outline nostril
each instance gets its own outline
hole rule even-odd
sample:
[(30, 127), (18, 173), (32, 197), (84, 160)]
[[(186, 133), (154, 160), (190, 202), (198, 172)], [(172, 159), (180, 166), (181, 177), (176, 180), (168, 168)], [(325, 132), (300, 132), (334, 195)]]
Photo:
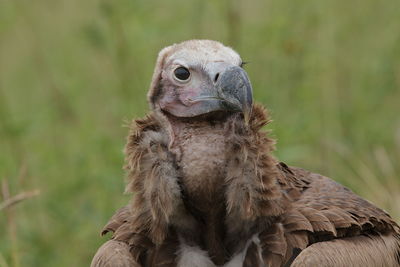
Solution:
[(214, 82), (217, 82), (218, 79), (220, 74), (218, 73), (217, 73), (214, 78)]

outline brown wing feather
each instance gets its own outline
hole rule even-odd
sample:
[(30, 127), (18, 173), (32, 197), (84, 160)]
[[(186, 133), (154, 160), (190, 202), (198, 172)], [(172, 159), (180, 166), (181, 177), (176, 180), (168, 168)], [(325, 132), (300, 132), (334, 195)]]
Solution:
[(126, 207), (121, 208), (113, 215), (109, 221), (104, 227), (101, 233), (101, 235), (104, 235), (108, 233), (109, 232), (115, 232), (120, 226), (128, 221), (131, 216), (131, 212), (129, 207), (128, 206), (124, 206)]
[[(102, 234), (104, 234), (110, 231), (113, 232), (112, 240), (105, 243), (98, 251), (93, 261), (92, 266), (113, 266), (113, 261), (118, 266), (124, 267), (127, 266), (146, 266), (169, 267), (176, 266), (176, 255), (178, 250), (179, 242), (173, 231), (169, 231), (169, 233), (162, 245), (157, 246), (152, 242), (147, 234), (140, 232), (141, 228), (139, 227), (135, 227), (135, 218), (132, 214), (129, 207), (125, 207), (118, 210), (112, 217), (103, 229)], [(132, 265), (122, 265), (128, 263)]]
[(398, 236), (392, 234), (390, 235), (379, 235), (359, 236), (346, 238), (323, 242), (316, 243), (303, 250), (293, 262), (292, 267), (315, 266), (338, 267), (348, 267), (346, 266), (362, 267), (366, 266), (371, 267), (396, 267), (400, 266), (400, 241)]
[(285, 256), (287, 248), (287, 243), (284, 234), (284, 230), (281, 224), (275, 224), (264, 231), (260, 233), (259, 237), (260, 241), (260, 246), (262, 251), (262, 255), (264, 262), (267, 266), (279, 266), (283, 260)]
[(283, 216), (283, 223), (288, 250), (286, 256), (286, 261), (292, 257), (293, 249), (304, 249), (314, 243), (344, 237), (349, 237), (364, 234), (391, 234), (399, 233), (399, 227), (391, 218), (387, 213), (365, 200), (356, 195), (348, 189), (326, 177), (303, 170), (303, 169), (291, 167), (281, 164), (280, 168), (289, 182), (286, 191), (298, 191), (294, 198), (291, 206)]
[(91, 267), (139, 267), (141, 266), (132, 256), (130, 252), (129, 247), (126, 243), (113, 240), (110, 240), (102, 245), (98, 250), (91, 263)]

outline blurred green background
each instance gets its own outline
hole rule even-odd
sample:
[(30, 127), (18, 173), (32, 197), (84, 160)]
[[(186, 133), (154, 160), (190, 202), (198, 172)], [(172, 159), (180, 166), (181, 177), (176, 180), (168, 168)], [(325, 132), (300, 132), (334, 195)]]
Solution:
[(0, 176), (3, 198), (38, 189), (41, 193), (7, 209), (0, 210), (0, 266), (88, 266), (95, 251), (106, 238), (99, 238), (99, 231), (116, 209), (126, 204), (130, 197), (124, 195), (123, 148), (128, 129), (124, 125), (133, 118), (144, 115), (148, 109), (145, 97), (158, 51), (163, 47), (186, 39), (199, 38), (215, 39), (235, 48), (249, 64), (245, 65), (253, 84), (256, 100), (268, 106), (274, 120), (269, 126), (278, 142), (276, 154), (282, 161), (330, 176), (387, 210), (398, 220), (400, 216), (400, 34), (400, 1), (392, 0), (381, 1), (313, 0), (296, 1), (284, 0), (217, 1), (89, 0), (0, 0)]

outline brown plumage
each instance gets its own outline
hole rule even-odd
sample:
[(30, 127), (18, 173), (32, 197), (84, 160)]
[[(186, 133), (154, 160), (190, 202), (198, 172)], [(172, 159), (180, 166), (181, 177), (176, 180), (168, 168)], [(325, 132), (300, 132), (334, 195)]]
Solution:
[(112, 239), (103, 245), (93, 259), (92, 266), (236, 266), (400, 266), (400, 231), (398, 225), (383, 211), (327, 177), (280, 163), (271, 154), (274, 148), (274, 143), (261, 128), (269, 122), (266, 110), (258, 104), (253, 105), (251, 99), (251, 88), (244, 71), (240, 69), (241, 58), (232, 50), (215, 41), (193, 40), (163, 49), (160, 53), (148, 96), (152, 112), (143, 119), (133, 121), (126, 148), (126, 168), (128, 175), (127, 191), (133, 193), (132, 203), (116, 212), (101, 233), (113, 232)]

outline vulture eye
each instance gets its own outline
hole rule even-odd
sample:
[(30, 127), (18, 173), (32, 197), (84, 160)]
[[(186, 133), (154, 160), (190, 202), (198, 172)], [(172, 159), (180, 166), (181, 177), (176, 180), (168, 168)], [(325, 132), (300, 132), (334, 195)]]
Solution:
[(190, 75), (190, 73), (188, 69), (184, 67), (177, 67), (179, 68), (175, 69), (174, 74), (176, 79), (180, 81), (187, 81), (189, 79)]

